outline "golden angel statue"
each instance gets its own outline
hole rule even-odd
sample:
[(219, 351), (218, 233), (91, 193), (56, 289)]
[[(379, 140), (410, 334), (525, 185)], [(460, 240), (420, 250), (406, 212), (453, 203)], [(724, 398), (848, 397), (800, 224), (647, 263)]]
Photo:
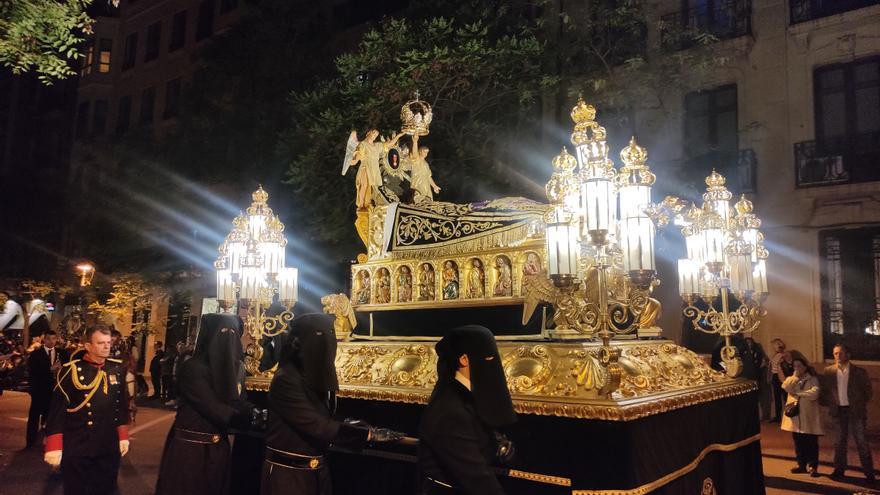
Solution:
[(363, 140), (358, 141), (357, 132), (353, 130), (349, 136), (346, 148), (346, 153), (341, 174), (345, 176), (350, 167), (360, 163), (360, 167), (356, 177), (356, 205), (358, 209), (366, 209), (379, 198), (384, 197), (381, 191), (383, 184), (383, 178), (381, 168), (382, 157), (387, 150), (395, 145), (403, 133), (396, 134), (388, 141), (376, 141), (380, 132), (376, 129), (370, 129), (366, 134)]
[(433, 194), (441, 192), (441, 188), (433, 181), (431, 168), (426, 160), (430, 148), (423, 146), (419, 148), (419, 136), (415, 134), (412, 138), (412, 149), (410, 153), (409, 165), (411, 177), (410, 187), (414, 192), (414, 203), (418, 204), (424, 201), (433, 201)]

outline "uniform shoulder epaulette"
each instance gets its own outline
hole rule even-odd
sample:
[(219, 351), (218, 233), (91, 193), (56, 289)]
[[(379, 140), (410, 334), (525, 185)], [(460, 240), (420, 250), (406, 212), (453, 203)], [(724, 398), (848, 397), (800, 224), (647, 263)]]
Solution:
[(106, 358), (107, 361), (115, 363), (120, 364), (123, 362), (121, 359), (111, 358)]

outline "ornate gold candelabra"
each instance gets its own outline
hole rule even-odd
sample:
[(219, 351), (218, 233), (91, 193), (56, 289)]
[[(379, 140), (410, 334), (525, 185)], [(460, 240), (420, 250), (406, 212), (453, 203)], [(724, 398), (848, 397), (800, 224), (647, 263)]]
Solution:
[[(284, 333), (293, 317), (292, 309), (297, 299), (297, 268), (285, 267), (285, 249), (287, 240), (283, 233), (284, 226), (268, 205), (268, 194), (260, 186), (252, 195), (253, 202), (247, 210), (247, 214), (241, 214), (233, 220), (233, 228), (219, 248), (220, 256), (215, 262), (217, 274), (217, 299), (223, 311), (229, 311), (237, 305), (246, 309), (245, 330), (251, 339), (246, 349), (245, 365), (248, 372), (254, 375), (261, 373), (259, 368), (263, 355), (262, 341)], [(272, 306), (277, 299), (278, 306)]]
[(609, 394), (618, 387), (620, 380), (619, 350), (609, 344), (614, 337), (632, 334), (643, 327), (652, 327), (654, 322), (643, 319), (650, 302), (649, 292), (656, 283), (654, 257), (654, 219), (650, 216), (658, 208), (651, 203), (651, 188), (656, 178), (647, 165), (647, 151), (633, 140), (620, 153), (623, 166), (617, 171), (608, 156), (605, 129), (595, 121), (596, 109), (580, 99), (570, 114), (575, 124), (571, 140), (576, 150), (577, 159), (564, 149), (553, 161), (554, 172), (545, 188), (552, 207), (545, 217), (549, 276), (558, 290), (555, 306), (553, 338), (564, 339), (597, 337), (603, 341), (601, 360), (609, 374), (603, 392)]
[[(686, 242), (688, 258), (679, 260), (679, 292), (686, 303), (683, 314), (690, 319), (695, 330), (722, 336), (726, 342), (721, 351), (721, 357), (728, 375), (734, 377), (742, 372), (742, 362), (731, 340), (732, 336), (755, 331), (766, 313), (763, 304), (768, 295), (766, 272), (766, 260), (769, 254), (763, 243), (763, 236), (758, 229), (762, 223), (753, 212), (753, 204), (743, 196), (734, 206), (735, 216), (731, 212), (730, 201), (733, 195), (725, 188), (725, 178), (713, 170), (706, 180), (707, 190), (703, 197), (704, 202), (701, 209), (693, 205), (685, 209), (680, 199), (671, 197), (663, 201), (677, 214), (676, 223), (681, 225)], [(738, 306), (732, 310), (731, 295)], [(697, 306), (699, 300), (705, 304), (705, 310)]]

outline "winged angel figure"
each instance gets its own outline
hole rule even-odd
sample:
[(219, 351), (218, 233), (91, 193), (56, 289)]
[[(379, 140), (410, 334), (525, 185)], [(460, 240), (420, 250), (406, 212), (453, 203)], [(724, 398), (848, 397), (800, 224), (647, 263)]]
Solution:
[(355, 130), (351, 130), (346, 147), (346, 151), (341, 175), (345, 176), (350, 167), (356, 165), (360, 162), (360, 167), (356, 176), (356, 205), (359, 210), (368, 208), (371, 197), (371, 184), (381, 184), (381, 174), (379, 168), (379, 158), (372, 150), (378, 131), (372, 130), (368, 131), (363, 142), (359, 141)]

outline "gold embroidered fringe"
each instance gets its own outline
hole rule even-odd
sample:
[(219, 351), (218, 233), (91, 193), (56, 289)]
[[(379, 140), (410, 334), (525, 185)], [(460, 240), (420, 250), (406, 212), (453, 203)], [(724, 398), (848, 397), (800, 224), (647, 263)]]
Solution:
[(469, 239), (444, 241), (444, 245), (432, 247), (416, 246), (398, 247), (391, 252), (394, 259), (425, 259), (459, 255), (482, 251), (500, 247), (512, 247), (526, 239), (530, 230), (529, 222), (515, 227), (510, 227), (500, 232), (480, 234)]

